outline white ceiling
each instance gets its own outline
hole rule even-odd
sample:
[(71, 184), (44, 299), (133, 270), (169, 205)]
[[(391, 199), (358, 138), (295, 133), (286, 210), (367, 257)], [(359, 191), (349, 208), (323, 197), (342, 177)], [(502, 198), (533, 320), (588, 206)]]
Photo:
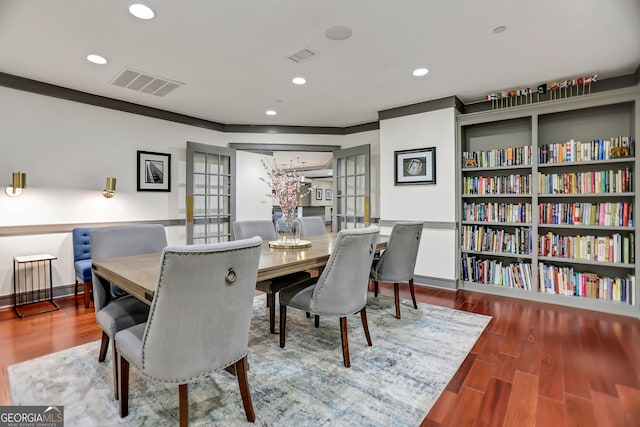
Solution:
[[(633, 73), (640, 63), (640, 0), (431, 0), (179, 0), (146, 0), (157, 14), (151, 21), (141, 21), (128, 14), (129, 0), (0, 0), (0, 71), (69, 88), (227, 124), (261, 124), (346, 127), (376, 121), (378, 111), (454, 95), (466, 103), (481, 99), (488, 93), (595, 74), (603, 78)], [(126, 67), (186, 84), (163, 98), (110, 85), (110, 81)], [(354, 34), (344, 42), (326, 39), (325, 30), (336, 25), (350, 26)], [(298, 64), (287, 58), (304, 47), (319, 53), (316, 57)], [(84, 60), (88, 53), (99, 53), (110, 61), (101, 67)], [(431, 69), (427, 77), (415, 78), (410, 72), (419, 65)], [(294, 87), (290, 78), (302, 74), (309, 83)], [(502, 24), (508, 29), (497, 35), (491, 31)], [(279, 114), (269, 118), (264, 112), (271, 107)]]

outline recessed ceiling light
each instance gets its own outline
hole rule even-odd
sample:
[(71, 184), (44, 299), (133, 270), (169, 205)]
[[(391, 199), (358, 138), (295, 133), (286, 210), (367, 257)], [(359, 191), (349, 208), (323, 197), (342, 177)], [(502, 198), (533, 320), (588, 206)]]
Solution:
[(325, 35), (328, 39), (337, 41), (341, 41), (349, 38), (352, 34), (352, 30), (345, 26), (335, 26), (330, 28), (325, 31)]
[(417, 77), (426, 75), (429, 71), (427, 68), (418, 68), (413, 71), (413, 75)]
[(266, 110), (266, 115), (273, 116), (274, 116), (278, 113), (274, 110), (270, 109), (271, 110)]
[(505, 31), (507, 27), (505, 26), (498, 26), (493, 29), (493, 33), (497, 34), (501, 33)]
[(300, 77), (294, 77), (292, 80), (293, 83), (297, 85), (302, 85), (306, 83), (306, 79), (304, 77), (298, 76)]
[(90, 54), (85, 58), (89, 61), (96, 64), (103, 65), (107, 63), (107, 60), (103, 57), (99, 55), (95, 54)]
[(154, 18), (155, 14), (153, 10), (147, 6), (143, 4), (132, 4), (129, 8), (130, 13), (134, 16), (140, 19), (148, 20)]

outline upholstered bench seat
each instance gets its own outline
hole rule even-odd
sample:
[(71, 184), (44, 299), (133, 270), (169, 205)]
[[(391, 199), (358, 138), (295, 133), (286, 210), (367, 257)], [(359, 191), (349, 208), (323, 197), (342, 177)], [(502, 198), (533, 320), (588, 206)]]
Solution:
[(79, 260), (74, 263), (75, 273), (77, 278), (83, 281), (91, 281), (92, 276), (91, 267), (92, 264), (91, 259), (85, 259), (83, 260)]

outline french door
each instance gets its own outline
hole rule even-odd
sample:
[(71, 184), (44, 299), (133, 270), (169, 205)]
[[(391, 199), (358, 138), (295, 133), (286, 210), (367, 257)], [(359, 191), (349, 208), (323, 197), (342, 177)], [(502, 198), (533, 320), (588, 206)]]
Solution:
[(343, 229), (362, 228), (369, 225), (370, 203), (370, 147), (369, 144), (346, 149), (334, 151), (333, 158), (334, 195), (333, 218), (333, 231), (337, 232)]
[(235, 197), (236, 183), (235, 179), (236, 153), (234, 149), (191, 142), (187, 142), (186, 219), (188, 244), (218, 243), (231, 240), (231, 225), (235, 217)]

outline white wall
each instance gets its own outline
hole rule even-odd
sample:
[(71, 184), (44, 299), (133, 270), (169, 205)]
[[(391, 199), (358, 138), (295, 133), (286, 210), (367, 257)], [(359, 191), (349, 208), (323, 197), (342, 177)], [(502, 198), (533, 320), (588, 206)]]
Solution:
[[(224, 134), (199, 128), (0, 87), (0, 140), (3, 147), (0, 159), (0, 184), (8, 183), (12, 171), (26, 172), (28, 176), (28, 188), (20, 198), (0, 197), (1, 222), (3, 226), (14, 225), (88, 222), (110, 220), (168, 219), (184, 216), (185, 141), (189, 140), (217, 145), (224, 145)], [(136, 192), (136, 150), (154, 151), (172, 154), (172, 192)], [(107, 177), (117, 177), (117, 194), (112, 200), (104, 199), (101, 194)]]
[[(8, 185), (13, 171), (26, 172), (28, 185), (22, 196), (12, 199), (0, 193), (0, 227), (24, 225), (57, 224), (177, 219), (186, 217), (184, 209), (186, 164), (186, 140), (216, 145), (227, 145), (223, 133), (6, 88), (0, 86), (0, 141), (2, 153), (0, 157), (0, 188)], [(58, 257), (53, 263), (53, 286), (74, 283), (71, 237), (69, 232), (59, 234), (0, 237), (0, 295), (12, 294), (12, 261), (14, 256), (48, 252)], [(172, 192), (136, 192), (136, 154), (137, 150), (171, 153)], [(186, 242), (185, 227), (167, 227), (168, 244), (178, 244)], [(117, 189), (115, 197), (106, 200), (101, 194), (107, 177), (117, 177)]]
[[(381, 221), (415, 220), (439, 223), (450, 226), (455, 224), (455, 109), (446, 109), (384, 120), (380, 124), (380, 207)], [(456, 237), (456, 229), (443, 229), (436, 226), (432, 228), (426, 227), (423, 233), (416, 268), (417, 275), (449, 280), (457, 279), (457, 259), (455, 247)], [(394, 185), (394, 151), (431, 147), (436, 147), (436, 185)]]
[(272, 219), (272, 198), (267, 195), (271, 193), (268, 185), (260, 180), (260, 176), (266, 179), (266, 172), (261, 161), (263, 159), (268, 162), (272, 162), (272, 157), (244, 151), (237, 151), (236, 158), (237, 165), (242, 165), (236, 177), (237, 194), (236, 209), (236, 220)]

